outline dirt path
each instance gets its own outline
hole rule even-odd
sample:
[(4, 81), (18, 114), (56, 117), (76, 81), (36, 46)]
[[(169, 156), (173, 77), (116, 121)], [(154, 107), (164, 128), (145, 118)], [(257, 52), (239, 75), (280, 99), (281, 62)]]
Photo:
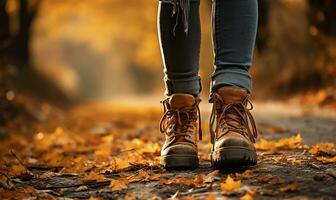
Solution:
[[(259, 162), (256, 166), (248, 168), (215, 170), (211, 168), (208, 158), (209, 148), (207, 129), (209, 107), (203, 106), (203, 126), (206, 137), (200, 144), (200, 151), (201, 165), (197, 170), (177, 171), (167, 171), (159, 166), (159, 152), (163, 137), (158, 131), (158, 123), (161, 113), (157, 106), (153, 107), (149, 104), (143, 105), (141, 109), (136, 109), (131, 102), (124, 102), (123, 105), (106, 103), (96, 104), (87, 104), (71, 109), (57, 117), (51, 118), (36, 125), (40, 132), (28, 133), (13, 133), (11, 137), (1, 140), (1, 178), (0, 199), (9, 199), (36, 198), (41, 199), (64, 198), (143, 199), (165, 199), (169, 198), (186, 199), (308, 199), (336, 199), (336, 161), (331, 159), (336, 157), (335, 147), (331, 146), (336, 143), (336, 115), (334, 111), (270, 102), (260, 102), (255, 104), (255, 114), (261, 135), (267, 144), (258, 143), (260, 150), (258, 154)], [(330, 142), (325, 149), (312, 148), (317, 142)], [(233, 187), (232, 191), (225, 189), (225, 185)], [(296, 133), (301, 132), (302, 141)], [(53, 112), (53, 108), (48, 108), (48, 113)], [(234, 179), (231, 185), (228, 176)], [(270, 140), (275, 140), (274, 144), (266, 142)]]

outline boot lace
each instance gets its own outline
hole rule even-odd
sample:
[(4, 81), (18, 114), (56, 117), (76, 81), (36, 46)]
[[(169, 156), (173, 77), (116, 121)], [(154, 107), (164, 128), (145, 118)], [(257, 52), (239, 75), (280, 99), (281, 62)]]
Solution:
[(209, 123), (211, 139), (212, 144), (214, 144), (216, 137), (216, 132), (220, 127), (222, 135), (219, 135), (219, 138), (224, 136), (230, 131), (236, 132), (240, 134), (254, 143), (256, 138), (258, 137), (258, 134), (255, 121), (250, 111), (253, 107), (252, 103), (249, 101), (248, 96), (241, 102), (234, 102), (227, 104), (223, 107), (224, 101), (218, 93), (215, 93), (211, 95), (209, 102), (214, 104), (213, 106), (210, 118), (210, 125)]
[[(160, 122), (160, 132), (165, 134), (169, 137), (175, 137), (173, 138), (179, 137), (190, 136), (190, 133), (193, 133), (194, 129), (194, 126), (195, 116), (198, 115), (199, 124), (198, 127), (198, 136), (199, 140), (202, 140), (202, 134), (201, 123), (200, 110), (198, 104), (200, 103), (196, 103), (194, 108), (192, 109), (187, 110), (181, 109), (173, 109), (171, 108), (169, 103), (169, 99), (166, 99), (160, 102), (163, 104), (164, 110), (164, 114), (161, 119)], [(195, 140), (197, 140), (197, 136), (195, 136)], [(171, 130), (173, 131), (168, 131)]]

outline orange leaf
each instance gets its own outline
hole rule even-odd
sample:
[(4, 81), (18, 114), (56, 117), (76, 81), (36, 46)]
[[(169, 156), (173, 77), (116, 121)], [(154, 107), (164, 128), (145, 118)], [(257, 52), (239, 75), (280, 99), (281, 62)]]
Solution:
[(298, 184), (297, 183), (294, 183), (290, 184), (281, 188), (280, 189), (281, 192), (293, 192), (297, 190), (298, 188)]
[(244, 171), (244, 172), (240, 174), (241, 173), (235, 173), (236, 178), (240, 180), (243, 180), (251, 178), (252, 174), (253, 174), (253, 170), (248, 170)]
[(105, 176), (95, 172), (92, 172), (88, 174), (85, 174), (84, 179), (86, 181), (101, 181), (105, 180)]
[(261, 150), (273, 152), (279, 150), (281, 150), (296, 149), (301, 147), (301, 145), (302, 138), (299, 132), (297, 135), (292, 137), (286, 138), (282, 138), (279, 140), (275, 141), (271, 141), (263, 139), (260, 140), (260, 143), (258, 143), (254, 146), (259, 150)]
[(325, 164), (336, 163), (336, 156), (330, 158), (324, 157), (318, 157), (316, 158), (319, 162), (320, 161)]
[(331, 156), (336, 155), (336, 151), (335, 144), (330, 142), (325, 142), (323, 143), (319, 143), (310, 148), (309, 152), (310, 154), (318, 156), (329, 155)]
[(253, 200), (253, 196), (251, 194), (247, 193), (239, 199), (244, 200)]
[(127, 188), (129, 186), (126, 186), (130, 183), (129, 182), (126, 178), (119, 178), (121, 179), (116, 179), (111, 181), (109, 186), (112, 192), (113, 191), (120, 191)]
[(221, 190), (225, 193), (229, 193), (237, 191), (238, 189), (242, 187), (241, 181), (239, 180), (240, 181), (235, 181), (230, 177), (232, 176), (228, 176), (225, 182), (220, 184), (220, 186)]
[(26, 169), (25, 167), (20, 164), (16, 165), (12, 165), (10, 169), (10, 174), (16, 176), (20, 175), (25, 174), (27, 170)]

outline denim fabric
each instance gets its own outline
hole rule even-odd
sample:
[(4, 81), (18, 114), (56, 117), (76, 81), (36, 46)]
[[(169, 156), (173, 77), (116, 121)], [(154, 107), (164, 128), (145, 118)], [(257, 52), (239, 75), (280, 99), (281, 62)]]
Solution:
[[(214, 62), (215, 70), (212, 76), (211, 92), (215, 92), (219, 88), (223, 86), (235, 86), (244, 88), (250, 92), (252, 87), (249, 69), (252, 64), (253, 51), (257, 28), (258, 9), (257, 0), (213, 0), (212, 18), (213, 28), (213, 41), (215, 58)], [(170, 95), (174, 93), (189, 93), (198, 96), (201, 91), (200, 78), (198, 74), (199, 68), (199, 59), (201, 36), (199, 13), (199, 0), (161, 0), (159, 7), (158, 25), (159, 29), (159, 36), (164, 64), (164, 68), (166, 88), (166, 95)]]
[(246, 89), (250, 92), (252, 87), (251, 84), (251, 77), (249, 73), (249, 69), (252, 64), (253, 50), (257, 31), (258, 9), (257, 0), (216, 0), (213, 4), (213, 16), (212, 20), (213, 24), (213, 39), (215, 58), (214, 64), (215, 66), (215, 71), (212, 77), (212, 82), (211, 91), (213, 92), (222, 86), (228, 85), (242, 87)]

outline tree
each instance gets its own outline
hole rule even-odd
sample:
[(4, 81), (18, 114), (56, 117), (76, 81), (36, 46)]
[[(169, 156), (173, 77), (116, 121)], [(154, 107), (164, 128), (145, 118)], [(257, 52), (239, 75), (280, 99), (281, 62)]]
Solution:
[[(8, 0), (1, 0), (0, 7), (1, 36), (0, 40), (2, 45), (1, 47), (4, 52), (9, 59), (11, 63), (15, 64), (19, 67), (27, 66), (31, 66), (31, 59), (29, 46), (31, 37), (31, 32), (32, 26), (38, 12), (39, 7), (42, 1), (43, 0), (28, 1), (30, 0), (18, 0), (17, 3), (19, 4), (17, 13), (17, 18), (16, 22), (10, 21), (9, 15), (6, 10), (6, 5), (8, 2)], [(11, 23), (17, 23), (18, 31), (15, 33), (11, 33), (9, 30)]]
[[(0, 0), (0, 57), (0, 64), (6, 68), (6, 66), (14, 66), (16, 73), (15, 77), (5, 77), (5, 79), (15, 79), (15, 81), (9, 81), (16, 84), (15, 85), (11, 84), (2, 89), (8, 90), (12, 88), (20, 88), (20, 90), (25, 91), (33, 95), (36, 95), (53, 101), (62, 102), (69, 102), (70, 98), (53, 82), (35, 70), (31, 61), (31, 55), (30, 46), (33, 24), (37, 16), (39, 8), (43, 0), (16, 0), (18, 10), (14, 14), (17, 20), (11, 20), (10, 14), (7, 11), (6, 7), (9, 0)], [(13, 32), (9, 29), (13, 24), (17, 27), (17, 31)], [(2, 83), (7, 81), (2, 79), (0, 80)], [(10, 75), (6, 72), (2, 74)], [(3, 67), (1, 70), (6, 70)]]

